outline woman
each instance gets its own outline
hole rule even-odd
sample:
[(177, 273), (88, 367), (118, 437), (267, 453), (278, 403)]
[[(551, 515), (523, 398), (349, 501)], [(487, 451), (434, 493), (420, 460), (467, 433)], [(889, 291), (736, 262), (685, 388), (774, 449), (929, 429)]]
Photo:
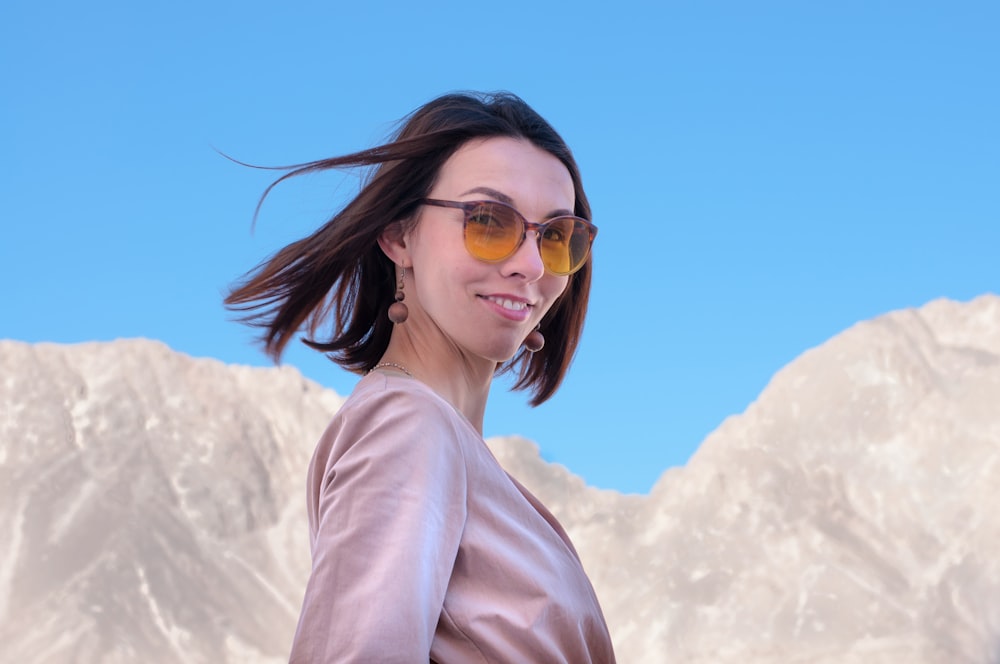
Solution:
[(450, 94), (434, 100), (411, 114), (392, 142), (367, 151), (296, 167), (270, 186), (294, 175), (333, 168), (376, 166), (358, 196), (313, 235), (288, 246), (253, 271), (225, 300), (230, 307), (247, 312), (246, 321), (263, 328), (266, 348), (277, 359), (291, 337), (303, 327), (313, 339), (305, 342), (363, 377), (320, 440), (308, 473), (308, 506), (313, 562), (291, 655), (291, 662), (614, 662), (611, 640), (595, 595), (569, 539), (554, 517), (524, 488), (502, 470), (482, 440), (483, 416), (493, 376), (508, 369), (520, 372), (516, 388), (533, 391), (532, 406), (544, 401), (556, 391), (573, 357), (585, 316), (591, 271), (589, 251), (596, 232), (575, 161), (561, 137), (517, 96)]

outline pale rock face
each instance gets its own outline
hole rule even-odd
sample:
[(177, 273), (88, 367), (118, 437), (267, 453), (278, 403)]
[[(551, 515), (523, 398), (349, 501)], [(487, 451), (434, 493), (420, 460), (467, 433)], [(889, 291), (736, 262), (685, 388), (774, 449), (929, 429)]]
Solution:
[(305, 532), (303, 474), (316, 439), (341, 399), (305, 380), (293, 369), (253, 369), (188, 358), (156, 342), (136, 340), (64, 346), (0, 342), (0, 405), (0, 531), (14, 535), (0, 546), (0, 638), (5, 662), (200, 662), (285, 661), (310, 562)]
[[(590, 488), (563, 467), (541, 461), (535, 444), (515, 437), (488, 441), (501, 463), (555, 512), (573, 539), (600, 595), (621, 662), (1000, 663), (1000, 455), (1000, 297), (984, 296), (969, 303), (938, 302), (861, 323), (783, 368), (744, 414), (730, 418), (708, 437), (687, 467), (668, 470), (647, 497)], [(0, 660), (15, 662), (285, 662), (309, 565), (303, 479), (313, 445), (342, 399), (288, 369), (253, 369), (188, 358), (158, 343), (138, 340), (70, 346), (0, 342), (0, 530), (11, 535), (0, 543)]]

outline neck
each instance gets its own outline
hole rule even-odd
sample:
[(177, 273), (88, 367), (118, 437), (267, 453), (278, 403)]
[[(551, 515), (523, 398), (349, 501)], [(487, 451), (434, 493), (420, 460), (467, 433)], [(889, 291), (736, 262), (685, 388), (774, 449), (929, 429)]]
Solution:
[(399, 334), (397, 329), (392, 335), (389, 345), (380, 362), (400, 365), (415, 378), (422, 382), (447, 401), (469, 421), (482, 436), (486, 405), (496, 364), (480, 358), (467, 358), (453, 348), (438, 350), (420, 348), (405, 334)]

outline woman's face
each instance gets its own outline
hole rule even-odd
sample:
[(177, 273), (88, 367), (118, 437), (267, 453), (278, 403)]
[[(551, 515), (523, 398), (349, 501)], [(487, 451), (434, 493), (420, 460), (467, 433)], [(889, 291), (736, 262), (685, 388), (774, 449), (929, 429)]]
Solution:
[[(405, 233), (402, 240), (409, 258), (405, 290), (410, 317), (405, 324), (411, 333), (442, 335), (456, 350), (500, 363), (511, 358), (568, 284), (568, 277), (548, 274), (542, 265), (535, 231), (529, 231), (525, 240), (510, 257), (494, 264), (474, 258), (464, 247), (463, 210), (423, 205), (412, 231)], [(574, 214), (575, 192), (569, 171), (556, 157), (524, 140), (500, 137), (469, 141), (445, 162), (428, 197), (453, 201), (493, 200), (511, 204), (529, 221), (540, 222), (557, 215)]]

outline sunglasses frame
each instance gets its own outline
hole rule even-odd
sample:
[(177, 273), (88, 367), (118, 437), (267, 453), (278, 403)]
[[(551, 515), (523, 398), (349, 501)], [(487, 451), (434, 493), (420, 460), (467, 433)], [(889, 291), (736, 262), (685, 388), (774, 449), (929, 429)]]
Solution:
[(557, 221), (567, 219), (582, 223), (589, 235), (589, 240), (586, 253), (578, 265), (573, 269), (567, 272), (555, 272), (545, 266), (546, 271), (557, 276), (567, 276), (573, 274), (584, 266), (589, 258), (598, 229), (591, 221), (572, 215), (562, 215), (554, 217), (543, 222), (534, 222), (530, 221), (512, 205), (494, 200), (457, 201), (428, 198), (423, 198), (418, 202), (423, 205), (459, 209), (463, 211), (463, 235), (464, 235), (472, 212), (478, 207), (484, 205), (500, 206), (509, 209), (522, 224), (521, 238), (509, 253), (496, 259), (485, 259), (470, 253), (475, 259), (493, 263), (500, 262), (510, 257), (523, 245), (528, 231), (536, 231), (539, 249), (541, 253), (541, 244), (544, 232), (551, 224)]

